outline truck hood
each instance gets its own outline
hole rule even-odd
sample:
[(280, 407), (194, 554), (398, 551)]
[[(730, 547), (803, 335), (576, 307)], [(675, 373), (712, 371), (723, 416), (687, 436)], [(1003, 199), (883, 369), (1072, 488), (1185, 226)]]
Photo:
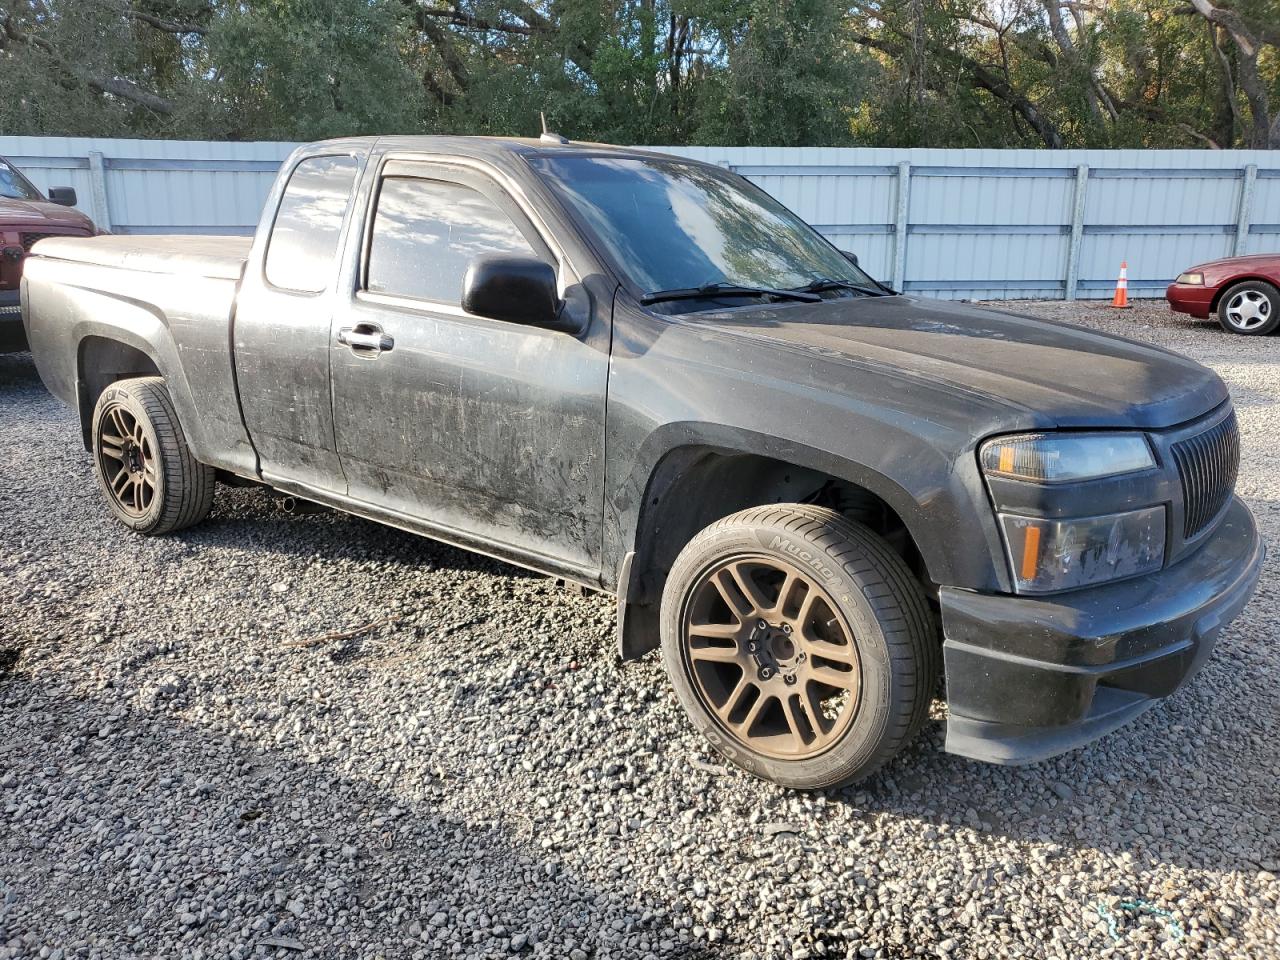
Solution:
[(899, 296), (832, 299), (813, 304), (790, 303), (689, 315), (689, 322), (711, 325), (726, 334), (764, 339), (806, 351), (812, 355), (886, 370), (904, 377), (954, 388), (959, 396), (978, 394), (994, 403), (1028, 414), (1019, 421), (1039, 426), (1164, 428), (1188, 421), (1223, 403), (1230, 396), (1219, 377), (1198, 363), (1174, 353), (1075, 326), (961, 304)]
[(30, 227), (38, 230), (41, 226), (55, 225), (65, 228), (81, 228), (93, 233), (93, 223), (87, 216), (72, 208), (44, 201), (33, 201), (5, 198), (0, 198), (0, 227)]

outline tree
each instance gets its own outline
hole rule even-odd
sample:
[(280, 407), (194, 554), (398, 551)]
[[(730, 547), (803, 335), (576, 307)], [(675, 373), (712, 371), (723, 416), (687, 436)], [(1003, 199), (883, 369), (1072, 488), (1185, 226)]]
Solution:
[(1280, 0), (777, 0), (0, 0), (0, 81), (9, 96), (0, 101), (0, 126), (5, 132), (292, 139), (383, 131), (536, 134), (540, 111), (572, 138), (641, 143), (1099, 147), (1280, 146)]
[[(1275, 87), (1274, 74), (1269, 83), (1260, 70), (1259, 59), (1266, 52), (1274, 59), (1280, 46), (1280, 18), (1275, 5), (1254, 0), (1246, 0), (1233, 4), (1220, 0), (1190, 0), (1193, 10), (1208, 22), (1213, 45), (1224, 73), (1224, 82), (1229, 85), (1238, 84), (1248, 103), (1251, 122), (1246, 140), (1249, 146), (1262, 149), (1280, 147), (1280, 113), (1273, 117), (1271, 111), (1271, 90)], [(1222, 35), (1228, 38), (1235, 48), (1235, 68), (1233, 73), (1231, 59), (1222, 52)]]

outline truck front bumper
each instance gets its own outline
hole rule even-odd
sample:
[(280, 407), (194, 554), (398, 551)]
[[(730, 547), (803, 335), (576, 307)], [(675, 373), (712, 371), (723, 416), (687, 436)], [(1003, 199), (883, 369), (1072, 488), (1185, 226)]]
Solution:
[(999, 764), (1021, 764), (1041, 760), (1082, 745), (1121, 726), (1172, 693), (1197, 672), (1208, 657), (1220, 631), (1247, 604), (1259, 577), (1266, 552), (1249, 509), (1238, 499), (1233, 499), (1217, 531), (1194, 553), (1156, 574), (1053, 597), (990, 595), (943, 587), (940, 594), (949, 716), (945, 747), (948, 752)]

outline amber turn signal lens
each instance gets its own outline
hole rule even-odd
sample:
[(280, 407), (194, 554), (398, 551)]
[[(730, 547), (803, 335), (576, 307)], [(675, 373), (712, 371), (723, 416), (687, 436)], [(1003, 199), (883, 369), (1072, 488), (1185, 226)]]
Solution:
[(1163, 566), (1165, 547), (1165, 508), (1162, 506), (1102, 516), (1070, 519), (1051, 519), (1019, 516), (1001, 513), (999, 516), (1018, 593), (1045, 593), (1096, 584), (1158, 570)]

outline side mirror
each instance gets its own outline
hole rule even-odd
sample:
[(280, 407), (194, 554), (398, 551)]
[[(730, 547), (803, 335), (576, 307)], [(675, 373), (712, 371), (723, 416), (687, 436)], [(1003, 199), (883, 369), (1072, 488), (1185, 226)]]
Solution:
[(563, 302), (559, 299), (555, 269), (544, 261), (531, 257), (500, 255), (482, 255), (471, 260), (464, 278), (461, 306), (469, 313), (511, 323), (554, 329), (566, 329), (561, 320)]
[(76, 190), (71, 187), (54, 187), (49, 189), (48, 194), (48, 200), (52, 203), (70, 207), (76, 206), (77, 198)]
[(855, 267), (859, 266), (859, 261), (857, 255), (851, 252), (842, 250), (841, 252), (845, 259), (852, 263)]

